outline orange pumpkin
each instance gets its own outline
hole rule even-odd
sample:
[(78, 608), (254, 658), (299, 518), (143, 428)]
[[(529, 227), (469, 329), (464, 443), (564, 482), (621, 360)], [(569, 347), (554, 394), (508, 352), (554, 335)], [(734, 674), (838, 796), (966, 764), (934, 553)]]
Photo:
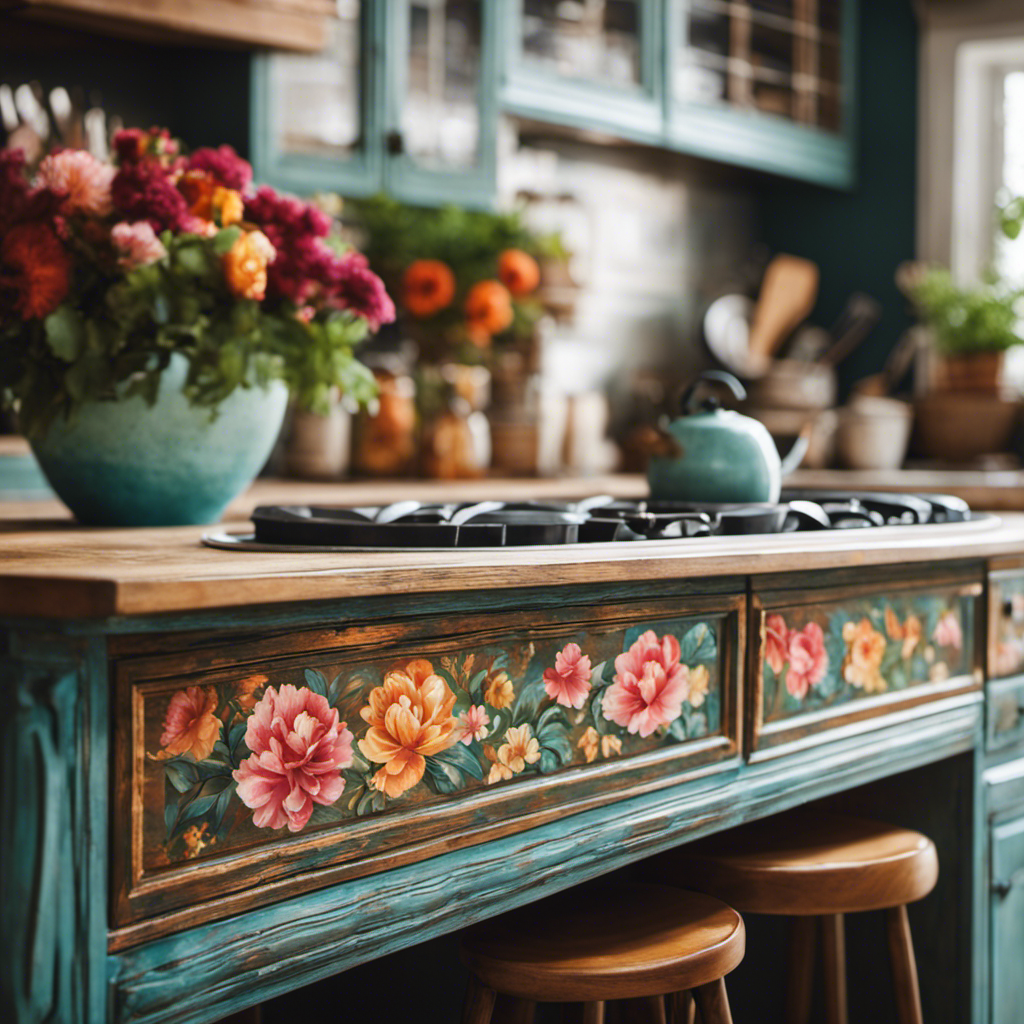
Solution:
[(532, 256), (520, 249), (507, 249), (500, 254), (498, 260), (498, 277), (513, 296), (522, 296), (533, 292), (540, 283), (540, 270), (536, 260)]
[(485, 332), (489, 335), (499, 333), (511, 325), (513, 318), (513, 311), (511, 295), (506, 287), (498, 281), (490, 279), (476, 283), (470, 290), (465, 301), (465, 312), (468, 330), (471, 336), (478, 332)]
[(412, 315), (422, 318), (432, 316), (447, 307), (451, 302), (455, 293), (455, 278), (450, 268), (443, 261), (431, 259), (415, 260), (406, 270), (403, 279), (403, 301), (406, 308)]

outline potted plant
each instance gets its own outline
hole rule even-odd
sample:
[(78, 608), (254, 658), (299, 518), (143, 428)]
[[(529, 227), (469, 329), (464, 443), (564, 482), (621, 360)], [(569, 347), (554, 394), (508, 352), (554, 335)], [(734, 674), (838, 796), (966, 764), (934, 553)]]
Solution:
[(20, 150), (0, 152), (0, 393), (17, 410), (18, 420), (51, 484), (80, 520), (86, 523), (167, 525), (213, 521), (259, 471), (275, 441), (290, 392), (300, 406), (323, 412), (337, 387), (364, 401), (373, 395), (373, 378), (353, 352), (369, 332), (395, 317), (393, 304), (363, 255), (338, 243), (329, 217), (310, 205), (263, 188), (253, 190), (251, 167), (228, 147), (200, 149), (186, 157), (167, 131), (129, 129), (115, 135), (113, 163), (100, 162), (86, 152), (66, 150), (45, 157), (30, 184)]
[[(515, 405), (525, 403), (528, 379), (539, 370), (538, 323), (547, 310), (540, 299), (541, 263), (564, 254), (556, 236), (543, 236), (529, 229), (520, 214), (471, 211), (451, 206), (438, 210), (405, 205), (384, 196), (349, 204), (354, 225), (363, 235), (363, 247), (396, 298), (403, 334), (415, 342), (418, 350), (419, 406), (425, 422), (424, 443), (455, 430), (459, 413), (450, 406), (463, 401), (477, 411), (489, 389), (485, 382), (488, 371), (493, 377), (498, 408), (492, 413), (492, 426)], [(504, 468), (505, 447), (500, 429), (495, 429), (494, 464)], [(447, 462), (424, 452), (424, 464), (428, 473)], [(470, 452), (482, 446), (467, 443), (461, 447)], [(445, 441), (444, 448), (456, 451), (460, 446)]]

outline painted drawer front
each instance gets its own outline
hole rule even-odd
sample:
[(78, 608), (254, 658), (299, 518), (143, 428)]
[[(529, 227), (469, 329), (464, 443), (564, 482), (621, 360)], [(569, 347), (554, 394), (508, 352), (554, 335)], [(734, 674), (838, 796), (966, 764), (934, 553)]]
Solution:
[(1024, 741), (1024, 676), (989, 682), (987, 689), (987, 734), (986, 745), (989, 750), (1001, 749)]
[(824, 729), (889, 712), (903, 706), (981, 686), (981, 674), (976, 669), (976, 637), (980, 581), (955, 581), (922, 589), (858, 588), (851, 593), (803, 592), (797, 599), (793, 593), (762, 593), (755, 606), (760, 640), (754, 675), (757, 689), (753, 697), (751, 740), (755, 751), (796, 740), (807, 740)]
[(133, 737), (131, 846), (119, 919), (125, 921), (202, 898), (203, 863), (209, 864), (210, 895), (227, 893), (257, 876), (260, 882), (441, 836), (449, 846), (474, 828), (540, 814), (601, 802), (628, 784), (668, 785), (674, 773), (736, 751), (735, 666), (741, 619), (739, 598), (718, 598), (701, 604), (701, 614), (673, 606), (590, 610), (538, 613), (425, 621), (385, 628), (339, 630), (324, 650), (304, 650), (301, 638), (289, 638), (286, 657), (271, 657), (266, 642), (252, 661), (243, 647), (232, 666), (167, 675), (174, 659), (158, 659), (150, 666), (134, 664), (122, 672)]
[(991, 574), (990, 580), (989, 605), (989, 643), (988, 674), (990, 678), (1010, 676), (1024, 671), (1024, 572), (1016, 570)]

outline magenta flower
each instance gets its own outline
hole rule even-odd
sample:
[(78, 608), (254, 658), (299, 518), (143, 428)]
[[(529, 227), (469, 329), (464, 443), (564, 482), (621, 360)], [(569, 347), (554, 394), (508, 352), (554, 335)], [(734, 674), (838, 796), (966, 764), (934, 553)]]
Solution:
[(325, 698), (306, 687), (299, 688), (287, 683), (279, 690), (269, 686), (247, 722), (245, 742), (252, 753), (234, 773), (239, 797), (246, 806), (254, 810), (253, 824), (261, 828), (283, 828), (286, 824), (290, 832), (297, 832), (307, 824), (315, 804), (329, 806), (338, 800), (345, 786), (339, 771), (352, 765), (352, 734)]
[(591, 662), (589, 656), (583, 654), (580, 647), (574, 643), (568, 643), (563, 650), (555, 654), (555, 667), (546, 669), (543, 674), (545, 689), (547, 695), (561, 705), (578, 709), (585, 703), (591, 689)]
[(828, 668), (829, 660), (825, 647), (823, 631), (816, 622), (808, 622), (802, 630), (789, 632), (788, 641), (788, 654), (789, 666), (786, 678), (786, 686), (789, 693), (799, 699), (803, 699), (811, 687), (821, 682)]
[(152, 161), (123, 164), (113, 179), (111, 191), (114, 209), (122, 219), (129, 221), (148, 221), (155, 231), (171, 230), (175, 232), (193, 231), (200, 222), (191, 213), (185, 198), (168, 176), (166, 171), (158, 162)]
[(660, 639), (649, 629), (625, 652), (616, 657), (614, 682), (605, 693), (602, 702), (604, 717), (627, 729), (629, 733), (647, 737), (660, 726), (671, 724), (681, 714), (682, 704), (689, 696), (689, 669), (680, 663), (680, 648), (678, 640), (670, 634)]
[(933, 633), (933, 641), (940, 646), (953, 648), (958, 651), (962, 649), (963, 637), (959, 617), (954, 613), (948, 610), (939, 620)]
[(481, 741), (486, 738), (489, 733), (490, 718), (484, 706), (473, 706), (458, 716), (458, 722), (459, 740), (468, 747), (474, 740)]
[(204, 171), (212, 176), (218, 184), (226, 188), (241, 192), (246, 191), (251, 183), (253, 174), (251, 165), (239, 156), (230, 145), (222, 145), (217, 148), (199, 148), (188, 158), (186, 166), (188, 170)]

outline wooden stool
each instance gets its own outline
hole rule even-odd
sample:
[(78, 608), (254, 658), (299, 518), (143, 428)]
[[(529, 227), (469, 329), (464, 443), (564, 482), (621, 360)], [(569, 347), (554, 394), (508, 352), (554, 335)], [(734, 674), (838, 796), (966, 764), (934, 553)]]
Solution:
[[(473, 974), (463, 1024), (488, 1024), (498, 992), (519, 999), (521, 1016), (530, 1019), (534, 1002), (584, 1003), (584, 1024), (602, 1024), (606, 1000), (650, 998), (655, 1020), (664, 1021), (663, 995), (692, 992), (704, 1024), (732, 1024), (723, 978), (744, 957), (745, 933), (742, 919), (732, 908), (711, 897), (660, 886), (618, 883), (583, 887), (560, 894), (467, 929), (461, 937), (462, 957)], [(678, 1002), (689, 1015), (690, 998), (683, 994)]]
[(935, 844), (921, 833), (858, 818), (803, 810), (786, 813), (705, 839), (653, 859), (658, 878), (676, 877), (689, 888), (718, 896), (741, 912), (793, 916), (786, 1024), (806, 1024), (809, 1018), (816, 928), (820, 920), (823, 937), (827, 1024), (847, 1024), (843, 913), (886, 909), (890, 952), (900, 1024), (922, 1024), (920, 994), (906, 904), (921, 899), (933, 889), (939, 873)]

